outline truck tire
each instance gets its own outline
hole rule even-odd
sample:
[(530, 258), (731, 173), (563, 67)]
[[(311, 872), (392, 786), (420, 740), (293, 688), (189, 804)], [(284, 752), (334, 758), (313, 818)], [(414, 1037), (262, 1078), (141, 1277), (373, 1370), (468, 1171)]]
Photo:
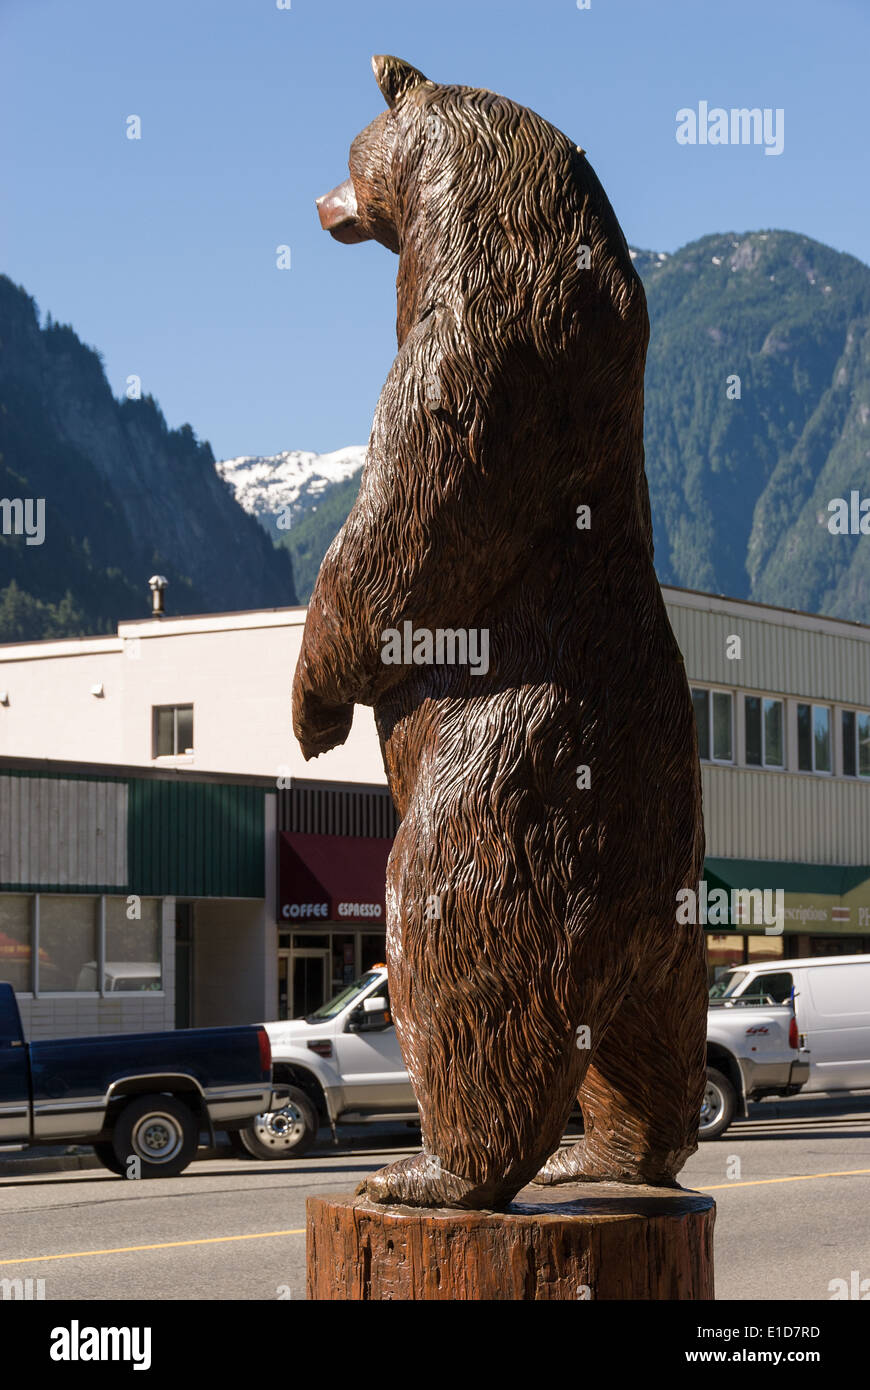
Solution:
[(314, 1145), (318, 1130), (318, 1119), (316, 1110), (306, 1094), (300, 1088), (290, 1087), (288, 1104), (279, 1111), (257, 1115), (246, 1127), (238, 1132), (241, 1143), (249, 1156), (259, 1159), (270, 1160), (297, 1158), (303, 1156)]
[(111, 1142), (102, 1142), (93, 1144), (94, 1153), (102, 1165), (112, 1173), (122, 1177), (126, 1177), (126, 1167), (118, 1160)]
[(735, 1090), (729, 1079), (717, 1069), (708, 1066), (706, 1070), (706, 1086), (702, 1107), (698, 1138), (701, 1142), (717, 1139), (728, 1129), (735, 1115), (737, 1102)]
[(119, 1114), (112, 1135), (112, 1146), (115, 1156), (126, 1174), (128, 1157), (133, 1156), (139, 1160), (141, 1178), (172, 1177), (183, 1171), (195, 1156), (199, 1135), (199, 1124), (192, 1112), (183, 1102), (170, 1095), (153, 1094), (138, 1097), (130, 1101)]

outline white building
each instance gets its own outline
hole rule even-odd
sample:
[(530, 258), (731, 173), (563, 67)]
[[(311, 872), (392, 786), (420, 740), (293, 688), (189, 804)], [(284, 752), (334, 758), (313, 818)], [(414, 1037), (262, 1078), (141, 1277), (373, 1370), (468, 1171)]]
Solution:
[(157, 617), (119, 624), (116, 635), (0, 646), (0, 755), (207, 771), (272, 777), (311, 777), (341, 783), (386, 783), (371, 709), (357, 707), (348, 743), (306, 766), (290, 726), (290, 688), (300, 647), (306, 609), (294, 607), (191, 617)]
[[(346, 745), (306, 765), (291, 732), (290, 692), (306, 610), (292, 608), (183, 618), (159, 617), (121, 624), (114, 636), (0, 646), (0, 976), (14, 980), (30, 1036), (253, 1021), (304, 1013), (384, 954), (383, 868), (395, 825), (371, 710), (359, 707)], [(682, 590), (664, 590), (670, 619), (685, 658), (699, 724), (707, 842), (706, 878), (712, 887), (783, 890), (785, 926), (778, 935), (744, 920), (707, 930), (711, 969), (750, 960), (870, 950), (870, 627)]]

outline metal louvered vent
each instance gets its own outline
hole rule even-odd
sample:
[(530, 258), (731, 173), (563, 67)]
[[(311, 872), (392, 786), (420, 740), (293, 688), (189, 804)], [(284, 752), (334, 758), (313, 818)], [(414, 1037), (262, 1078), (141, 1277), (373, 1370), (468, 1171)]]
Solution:
[(398, 818), (388, 791), (297, 787), (278, 790), (278, 830), (285, 831), (342, 836), (386, 838), (394, 838), (398, 825)]

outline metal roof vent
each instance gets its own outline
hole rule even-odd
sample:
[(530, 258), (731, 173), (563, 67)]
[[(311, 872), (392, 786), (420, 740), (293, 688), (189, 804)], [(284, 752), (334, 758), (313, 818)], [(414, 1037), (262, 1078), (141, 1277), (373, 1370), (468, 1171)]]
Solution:
[(164, 616), (165, 612), (164, 603), (164, 592), (168, 585), (168, 581), (163, 575), (153, 575), (148, 581), (152, 599), (152, 617)]

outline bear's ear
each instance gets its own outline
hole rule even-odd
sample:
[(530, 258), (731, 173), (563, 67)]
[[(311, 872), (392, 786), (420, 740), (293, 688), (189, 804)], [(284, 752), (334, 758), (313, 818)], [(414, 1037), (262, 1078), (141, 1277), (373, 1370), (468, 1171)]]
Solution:
[(420, 71), (405, 61), (390, 55), (375, 55), (372, 59), (372, 66), (376, 80), (388, 106), (392, 108), (412, 89), (422, 84), (433, 85)]

